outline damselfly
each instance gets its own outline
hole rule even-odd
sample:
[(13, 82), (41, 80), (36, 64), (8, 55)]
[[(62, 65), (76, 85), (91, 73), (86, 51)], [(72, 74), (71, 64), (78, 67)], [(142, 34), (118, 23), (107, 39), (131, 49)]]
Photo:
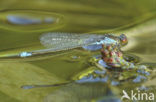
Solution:
[(102, 44), (106, 45), (115, 44), (119, 46), (124, 44), (127, 43), (126, 37), (124, 34), (119, 35), (121, 36), (116, 36), (112, 34), (106, 34), (102, 35), (94, 34), (84, 34), (66, 33), (61, 33), (53, 32), (51, 33), (46, 33), (41, 35), (39, 39), (40, 39), (41, 44), (46, 47), (45, 49), (37, 50), (36, 50), (29, 52), (25, 51), (13, 56), (24, 57), (28, 57), (30, 56), (43, 54), (55, 52), (60, 51), (72, 49), (80, 47), (84, 48), (86, 50), (94, 51), (102, 48)]

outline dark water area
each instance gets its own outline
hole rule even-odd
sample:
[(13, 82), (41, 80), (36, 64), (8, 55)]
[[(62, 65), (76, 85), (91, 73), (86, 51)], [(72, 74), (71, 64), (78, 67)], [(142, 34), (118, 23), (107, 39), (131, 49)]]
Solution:
[[(155, 73), (156, 63), (156, 0), (98, 0), (99, 1), (91, 0), (6, 0), (1, 0), (0, 3), (0, 78), (0, 98), (2, 102), (122, 102), (121, 97), (122, 97), (124, 89), (129, 95), (132, 90), (139, 94), (144, 92), (156, 94), (156, 77)], [(98, 65), (91, 58), (100, 58), (101, 56), (100, 50), (94, 51), (89, 51), (79, 48), (37, 56), (26, 58), (9, 58), (22, 52), (46, 49), (40, 42), (40, 36), (49, 32), (58, 32), (82, 34), (83, 33), (104, 35), (102, 34), (112, 33), (116, 35), (125, 34), (128, 39), (128, 44), (122, 48), (121, 48), (125, 55), (127, 54), (129, 59), (132, 59), (132, 63), (136, 63), (139, 65), (143, 65), (147, 67), (146, 71), (139, 70), (125, 71), (116, 71), (98, 72)], [(70, 84), (58, 85), (54, 87), (43, 87), (28, 89), (22, 89), (21, 86), (26, 85), (50, 85), (62, 83), (66, 83), (67, 81)], [(125, 100), (123, 102), (135, 102), (130, 100)], [(145, 100), (135, 101), (136, 102), (145, 102)], [(145, 72), (149, 70), (149, 74)]]

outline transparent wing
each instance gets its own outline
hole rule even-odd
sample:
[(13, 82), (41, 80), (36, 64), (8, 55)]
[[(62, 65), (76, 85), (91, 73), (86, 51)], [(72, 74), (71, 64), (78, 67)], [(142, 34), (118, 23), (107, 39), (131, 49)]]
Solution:
[(91, 44), (95, 42), (101, 37), (102, 37), (102, 35), (90, 34), (82, 34), (66, 33), (58, 33), (55, 32), (51, 33), (47, 33), (40, 36), (40, 41), (42, 45), (48, 48), (57, 50), (70, 49), (80, 47)]

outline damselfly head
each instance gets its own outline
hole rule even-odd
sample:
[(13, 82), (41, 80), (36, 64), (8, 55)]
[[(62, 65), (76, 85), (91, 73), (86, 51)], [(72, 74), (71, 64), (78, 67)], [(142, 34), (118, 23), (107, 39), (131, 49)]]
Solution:
[(128, 40), (125, 34), (121, 34), (119, 37), (120, 41), (122, 46), (126, 45), (128, 42)]

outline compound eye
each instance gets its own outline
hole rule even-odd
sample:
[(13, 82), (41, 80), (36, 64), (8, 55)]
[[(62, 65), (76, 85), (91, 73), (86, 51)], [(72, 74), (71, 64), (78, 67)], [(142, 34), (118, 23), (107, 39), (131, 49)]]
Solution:
[(119, 37), (122, 45), (126, 45), (128, 42), (128, 40), (125, 34), (121, 34)]

